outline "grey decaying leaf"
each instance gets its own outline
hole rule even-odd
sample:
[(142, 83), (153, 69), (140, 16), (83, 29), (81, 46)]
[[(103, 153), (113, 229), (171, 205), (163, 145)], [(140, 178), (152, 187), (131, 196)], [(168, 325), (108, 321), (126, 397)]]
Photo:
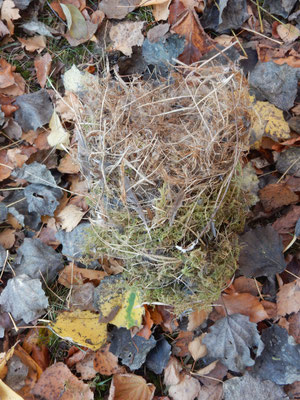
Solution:
[(43, 23), (39, 21), (33, 20), (31, 20), (21, 25), (25, 32), (31, 34), (38, 34), (44, 36), (53, 37), (53, 36), (48, 27)]
[(263, 330), (261, 337), (265, 347), (260, 356), (256, 360), (254, 371), (259, 378), (265, 380), (270, 380), (281, 385), (290, 384), (300, 380), (300, 344), (296, 344), (294, 338), (288, 335), (287, 330), (277, 325), (274, 325), (269, 328)]
[(91, 227), (90, 223), (82, 223), (75, 228), (70, 232), (60, 231), (55, 235), (56, 239), (61, 243), (63, 247), (62, 252), (64, 255), (71, 259), (77, 259), (81, 258), (84, 254), (83, 255), (84, 243), (84, 238), (87, 233), (86, 231)]
[(4, 311), (10, 312), (15, 320), (23, 319), (25, 323), (29, 323), (43, 314), (45, 309), (48, 307), (48, 300), (42, 288), (42, 285), (39, 279), (33, 279), (26, 275), (23, 274), (8, 280), (7, 285), (0, 295), (0, 303)]
[(266, 100), (273, 104), (277, 107), (287, 112), (294, 104), (297, 93), (299, 73), (299, 68), (295, 68), (291, 67), (287, 64), (279, 65), (271, 61), (268, 62), (258, 63), (250, 75), (249, 81), (250, 87), (254, 92), (257, 99), (260, 100)]
[(257, 348), (256, 353), (257, 357), (260, 354), (263, 348), (263, 344), (258, 333), (256, 324), (249, 321), (249, 317), (239, 314), (233, 314), (233, 315), (225, 317), (215, 322), (215, 324), (209, 329), (209, 333), (204, 337), (203, 342), (207, 347), (208, 352), (208, 356), (218, 359), (231, 370), (237, 372), (242, 372), (248, 366), (254, 365), (254, 361), (250, 356), (250, 348)]
[(284, 258), (282, 239), (272, 226), (270, 225), (264, 227), (258, 227), (247, 232), (240, 237), (240, 247), (239, 266), (241, 273), (247, 277), (258, 277), (263, 276), (272, 277), (277, 273), (281, 273), (286, 267), (286, 262)]
[(268, 7), (267, 8), (271, 14), (279, 15), (285, 18), (287, 18), (297, 1), (298, 0), (264, 0), (264, 7)]
[(122, 19), (129, 13), (135, 9), (138, 4), (140, 4), (140, 0), (102, 0), (99, 4), (99, 9), (105, 13), (107, 18), (110, 19)]
[(291, 147), (285, 150), (286, 151), (281, 152), (276, 162), (276, 168), (279, 172), (283, 174), (288, 173), (286, 174), (291, 175), (296, 177), (300, 177), (300, 148), (296, 147)]
[(171, 352), (171, 346), (167, 341), (165, 338), (161, 337), (161, 338), (157, 340), (157, 344), (156, 345), (148, 354), (146, 360), (146, 364), (147, 368), (154, 372), (156, 374), (161, 374), (167, 365), (170, 358)]
[(25, 10), (28, 7), (32, 0), (14, 0), (15, 7), (21, 10)]
[(147, 355), (151, 349), (155, 347), (157, 341), (151, 336), (149, 340), (137, 335), (131, 338), (131, 332), (125, 328), (119, 328), (115, 327), (112, 332), (111, 343), (109, 351), (121, 359), (123, 364), (128, 366), (131, 370), (135, 370), (141, 367), (145, 360)]
[(59, 204), (59, 200), (62, 196), (62, 191), (58, 188), (54, 188), (49, 186), (38, 184), (30, 184), (25, 188), (24, 192), (26, 199), (28, 203), (28, 210), (31, 212), (36, 212), (41, 215), (53, 216), (56, 209)]
[(25, 164), (20, 168), (16, 168), (11, 175), (15, 178), (23, 179), (30, 183), (35, 184), (40, 184), (50, 186), (57, 187), (55, 180), (53, 176), (46, 166), (35, 161), (30, 164)]
[(26, 94), (17, 97), (15, 104), (20, 108), (15, 111), (15, 119), (18, 123), (26, 132), (30, 130), (35, 130), (40, 127), (41, 127), (49, 122), (53, 113), (53, 105), (49, 95), (46, 89), (42, 89), (34, 93)]
[(288, 397), (285, 393), (282, 387), (279, 386), (268, 380), (263, 381), (256, 377), (256, 378), (252, 376), (246, 371), (242, 377), (235, 377), (224, 382), (223, 386), (224, 394), (224, 400), (238, 400), (245, 399), (268, 400), (288, 400)]
[(166, 39), (161, 39), (154, 43), (152, 43), (146, 38), (144, 42), (142, 48), (142, 53), (145, 60), (147, 64), (162, 66), (165, 66), (169, 68), (169, 64), (174, 64), (179, 55), (183, 52), (185, 43), (185, 39), (175, 34)]
[(45, 244), (38, 239), (25, 238), (23, 243), (17, 251), (17, 257), (15, 263), (15, 271), (17, 275), (25, 274), (32, 278), (41, 279), (41, 273), (46, 281), (47, 282), (52, 282), (55, 278), (57, 274), (64, 266), (62, 256), (51, 247)]

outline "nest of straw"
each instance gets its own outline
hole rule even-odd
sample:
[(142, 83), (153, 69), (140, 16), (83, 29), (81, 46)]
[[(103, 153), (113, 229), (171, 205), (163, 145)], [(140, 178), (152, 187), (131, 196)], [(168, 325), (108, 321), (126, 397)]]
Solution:
[(124, 276), (129, 285), (143, 289), (147, 300), (179, 304), (184, 308), (189, 304), (207, 303), (218, 297), (221, 289), (234, 270), (237, 251), (234, 235), (242, 228), (245, 217), (245, 202), (242, 195), (237, 174), (239, 162), (248, 142), (248, 100), (247, 89), (244, 79), (238, 71), (218, 66), (205, 65), (174, 72), (165, 82), (145, 81), (137, 77), (126, 83), (120, 77), (100, 79), (98, 87), (90, 88), (89, 95), (83, 98), (83, 106), (78, 127), (78, 153), (91, 190), (92, 229), (87, 244), (89, 251), (98, 258), (104, 255), (124, 260)]

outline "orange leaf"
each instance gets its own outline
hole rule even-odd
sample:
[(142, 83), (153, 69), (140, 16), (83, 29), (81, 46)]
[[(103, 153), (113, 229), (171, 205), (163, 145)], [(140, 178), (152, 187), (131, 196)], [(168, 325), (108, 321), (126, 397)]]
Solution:
[(138, 331), (137, 335), (143, 337), (148, 341), (151, 335), (152, 334), (151, 329), (153, 325), (153, 321), (151, 318), (150, 313), (146, 307), (144, 305), (145, 311), (143, 318), (143, 326), (139, 332)]
[(44, 36), (39, 36), (37, 35), (27, 39), (22, 38), (18, 38), (19, 41), (22, 45), (27, 51), (32, 52), (36, 51), (41, 52), (46, 46), (46, 40)]
[(95, 286), (99, 285), (100, 281), (107, 275), (104, 271), (92, 270), (90, 269), (80, 268), (71, 263), (62, 270), (59, 275), (58, 282), (68, 288), (69, 288), (73, 285), (81, 285), (87, 282), (94, 282)]
[(94, 361), (94, 369), (102, 375), (112, 375), (118, 373), (126, 372), (126, 371), (125, 367), (121, 367), (118, 363), (118, 359), (114, 354), (109, 351), (110, 344), (108, 344), (96, 351)]
[(155, 387), (153, 384), (147, 384), (143, 377), (132, 374), (122, 374), (118, 375), (114, 375), (111, 386), (108, 400), (123, 400), (127, 399), (134, 400), (152, 400), (154, 395)]

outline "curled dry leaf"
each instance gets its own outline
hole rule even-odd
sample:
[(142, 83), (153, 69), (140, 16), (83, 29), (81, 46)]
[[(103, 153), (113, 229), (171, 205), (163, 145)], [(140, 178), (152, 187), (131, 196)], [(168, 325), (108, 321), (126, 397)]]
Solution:
[(115, 374), (113, 378), (110, 389), (109, 396), (108, 400), (121, 400), (125, 399), (136, 400), (152, 400), (154, 395), (155, 390), (155, 386), (151, 383), (147, 383), (143, 377), (132, 374)]
[(281, 287), (277, 295), (277, 305), (278, 315), (283, 316), (287, 314), (296, 313), (300, 310), (300, 280), (296, 279), (295, 281), (284, 285)]
[(39, 56), (35, 58), (34, 63), (37, 75), (37, 79), (41, 87), (44, 88), (50, 71), (52, 59), (51, 55), (48, 52), (42, 56)]
[(103, 271), (82, 268), (75, 266), (72, 262), (60, 272), (58, 282), (68, 288), (74, 285), (83, 285), (84, 283), (91, 282), (96, 286), (98, 286), (100, 282), (107, 274)]
[(33, 37), (26, 39), (22, 38), (18, 38), (18, 39), (22, 46), (23, 47), (28, 51), (31, 52), (37, 51), (39, 54), (46, 46), (46, 40), (44, 36), (33, 36)]
[(1, 20), (5, 20), (7, 24), (9, 31), (11, 35), (14, 33), (14, 25), (12, 21), (15, 20), (19, 19), (20, 17), (19, 9), (17, 9), (13, 0), (4, 0), (2, 4), (1, 11)]
[(51, 130), (50, 135), (47, 136), (47, 140), (50, 146), (55, 146), (57, 149), (64, 150), (66, 145), (67, 147), (69, 143), (69, 134), (63, 127), (59, 117), (55, 110), (54, 111), (51, 118), (49, 123), (49, 127)]
[(188, 331), (193, 331), (201, 325), (207, 318), (212, 309), (211, 307), (207, 309), (196, 310), (191, 313), (188, 318), (189, 320), (187, 328)]

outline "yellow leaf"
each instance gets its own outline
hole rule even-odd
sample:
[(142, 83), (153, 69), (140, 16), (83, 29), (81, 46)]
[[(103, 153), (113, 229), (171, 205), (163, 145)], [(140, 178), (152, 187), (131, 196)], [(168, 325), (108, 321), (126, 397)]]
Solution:
[(290, 137), (290, 129), (287, 122), (285, 120), (283, 115), (283, 111), (268, 102), (257, 101), (253, 106), (251, 118), (250, 140), (250, 144), (251, 148), (259, 148), (261, 141), (263, 137), (268, 137), (277, 142), (289, 139)]
[(123, 292), (114, 288), (114, 283), (109, 282), (108, 278), (104, 278), (99, 285), (99, 292), (98, 309), (100, 313), (100, 321), (104, 323), (110, 323), (119, 327), (124, 327), (128, 329), (134, 326), (140, 326), (142, 322), (142, 318), (144, 309), (141, 305), (141, 299), (138, 293), (130, 290), (125, 292)]
[(55, 146), (57, 149), (64, 150), (66, 145), (67, 147), (69, 143), (69, 136), (68, 132), (66, 132), (62, 125), (60, 120), (59, 117), (55, 111), (54, 111), (50, 121), (49, 124), (51, 131), (47, 138), (47, 140), (50, 146)]
[(89, 348), (95, 351), (99, 349), (106, 341), (107, 337), (107, 324), (99, 322), (99, 315), (89, 311), (76, 310), (71, 312), (65, 311), (58, 315), (56, 322), (51, 324), (50, 328), (54, 333), (63, 338)]
[(16, 393), (11, 389), (1, 380), (0, 381), (0, 399), (3, 400), (23, 400), (23, 398)]

